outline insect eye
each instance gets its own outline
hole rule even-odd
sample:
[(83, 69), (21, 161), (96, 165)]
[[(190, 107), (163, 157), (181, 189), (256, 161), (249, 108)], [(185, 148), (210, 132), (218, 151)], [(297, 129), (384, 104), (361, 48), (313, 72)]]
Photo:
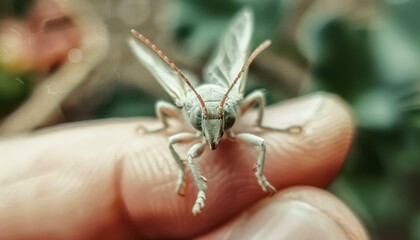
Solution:
[(234, 124), (236, 120), (236, 113), (232, 107), (228, 106), (227, 105), (224, 109), (224, 130), (229, 130)]
[(196, 129), (200, 131), (202, 131), (202, 109), (200, 107), (197, 107), (193, 108), (190, 114), (190, 121), (192, 126)]

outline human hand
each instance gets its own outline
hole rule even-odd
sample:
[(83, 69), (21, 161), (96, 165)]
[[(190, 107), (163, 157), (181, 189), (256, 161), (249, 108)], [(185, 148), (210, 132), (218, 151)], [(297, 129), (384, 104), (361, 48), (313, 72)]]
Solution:
[[(191, 209), (195, 199), (196, 189), (188, 170), (186, 196), (182, 199), (175, 192), (178, 169), (167, 147), (167, 137), (181, 130), (179, 125), (172, 124), (168, 131), (157, 134), (136, 134), (134, 130), (140, 124), (158, 122), (143, 120), (112, 120), (60, 126), (36, 133), (0, 141), (0, 239), (124, 239), (149, 238), (253, 239), (368, 239), (367, 234), (355, 216), (340, 200), (323, 190), (335, 177), (342, 164), (352, 138), (353, 128), (350, 114), (341, 101), (330, 95), (318, 94), (267, 108), (263, 122), (271, 126), (304, 125), (304, 132), (299, 135), (260, 131), (258, 135), (264, 138), (267, 144), (267, 155), (265, 169), (266, 178), (279, 190), (271, 199), (260, 188), (252, 170), (258, 150), (239, 145), (232, 141), (223, 141), (215, 152), (207, 149), (197, 164), (208, 181), (207, 201), (201, 216), (193, 216)], [(188, 146), (177, 147), (183, 155)]]

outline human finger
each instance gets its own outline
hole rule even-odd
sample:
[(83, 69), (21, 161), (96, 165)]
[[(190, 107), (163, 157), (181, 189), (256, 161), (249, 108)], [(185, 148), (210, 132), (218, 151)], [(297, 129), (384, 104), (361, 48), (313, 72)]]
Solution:
[(302, 186), (296, 187), (288, 188), (278, 193), (272, 198), (262, 200), (251, 207), (227, 223), (215, 230), (201, 237), (200, 240), (223, 239), (264, 239), (268, 240), (273, 239), (315, 239), (336, 240), (340, 239), (363, 240), (369, 239), (366, 230), (358, 219), (347, 206), (336, 197), (322, 189), (312, 187)]
[[(56, 237), (68, 234), (78, 238), (96, 236), (111, 236), (109, 232), (146, 237), (191, 237), (217, 226), (266, 196), (261, 190), (252, 172), (258, 151), (227, 140), (222, 142), (216, 151), (206, 151), (198, 164), (203, 173), (208, 179), (208, 187), (206, 207), (201, 217), (194, 217), (190, 211), (197, 191), (188, 172), (187, 179), (188, 185), (185, 199), (174, 194), (178, 168), (168, 150), (167, 138), (181, 129), (174, 125), (165, 133), (136, 135), (135, 130), (141, 121), (120, 121), (112, 120), (108, 122), (94, 122), (86, 126), (72, 125), (0, 142), (0, 197), (8, 207), (0, 208), (0, 226), (8, 230), (0, 232), (7, 237), (17, 233), (35, 238), (46, 233)], [(340, 101), (329, 95), (316, 95), (267, 109), (265, 124), (280, 126), (303, 124), (304, 132), (299, 135), (287, 135), (280, 133), (249, 130), (266, 139), (267, 151), (265, 174), (274, 186), (280, 189), (286, 186), (304, 184), (325, 187), (336, 174), (343, 161), (352, 136), (352, 125), (349, 113)], [(184, 156), (187, 145), (176, 149)], [(76, 208), (81, 214), (73, 214)], [(21, 222), (23, 216), (27, 221)]]

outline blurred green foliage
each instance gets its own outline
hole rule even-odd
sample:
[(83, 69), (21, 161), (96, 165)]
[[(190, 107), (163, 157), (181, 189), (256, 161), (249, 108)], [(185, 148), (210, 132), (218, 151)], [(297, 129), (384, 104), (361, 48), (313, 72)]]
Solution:
[(0, 3), (0, 18), (7, 16), (22, 17), (24, 17), (27, 11), (35, 1), (33, 0), (1, 0)]
[(154, 116), (155, 109), (154, 105), (158, 99), (156, 96), (153, 96), (144, 91), (128, 86), (120, 85), (112, 88), (110, 93), (106, 94), (106, 99), (103, 99), (100, 105), (96, 110), (95, 115), (96, 118), (105, 118), (118, 116), (119, 117), (146, 116)]
[(29, 94), (32, 89), (32, 83), (28, 79), (28, 75), (24, 73), (12, 73), (8, 71), (0, 66), (0, 118), (8, 114), (13, 111), (16, 107), (20, 105)]

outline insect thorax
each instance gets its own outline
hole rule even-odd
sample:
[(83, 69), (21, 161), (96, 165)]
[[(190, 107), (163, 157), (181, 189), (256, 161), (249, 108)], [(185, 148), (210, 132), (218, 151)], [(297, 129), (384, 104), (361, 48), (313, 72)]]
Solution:
[[(197, 91), (202, 97), (205, 103), (208, 108), (217, 108), (221, 100), (226, 92), (225, 88), (215, 84), (205, 84), (197, 87)], [(187, 94), (184, 104), (185, 109), (189, 114), (190, 110), (199, 104), (195, 95), (191, 90)], [(239, 107), (240, 102), (242, 101), (243, 97), (231, 93), (226, 100), (226, 104), (231, 106), (235, 108)]]

